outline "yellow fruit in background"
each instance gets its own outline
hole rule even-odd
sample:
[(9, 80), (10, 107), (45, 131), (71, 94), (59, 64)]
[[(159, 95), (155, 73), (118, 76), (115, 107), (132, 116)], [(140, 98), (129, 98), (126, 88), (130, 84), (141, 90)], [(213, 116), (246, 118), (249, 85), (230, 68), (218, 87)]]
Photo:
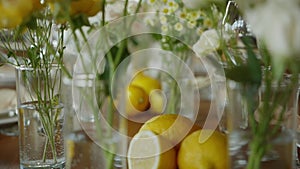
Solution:
[(175, 169), (177, 168), (176, 163), (176, 152), (174, 148), (168, 149), (170, 143), (166, 140), (160, 136), (151, 131), (141, 131), (134, 136), (130, 143), (128, 151), (128, 168), (131, 169)]
[(31, 11), (33, 8), (33, 4), (32, 0), (24, 1), (26, 0), (9, 0), (7, 1), (0, 1), (0, 9), (1, 13), (0, 18), (0, 28), (13, 28), (18, 26), (29, 16)]
[(133, 85), (129, 85), (127, 89), (126, 109), (127, 115), (135, 115), (148, 109), (149, 105), (149, 100), (148, 96), (145, 91), (141, 88), (137, 86)]
[(166, 98), (162, 92), (161, 90), (153, 90), (150, 94), (149, 98), (150, 106), (150, 110), (154, 113), (163, 113), (164, 109), (165, 109), (166, 103), (167, 102)]
[(32, 0), (33, 4), (33, 7), (32, 11), (34, 11), (42, 9), (45, 5), (41, 3), (41, 0)]
[(161, 85), (160, 81), (147, 75), (146, 75), (142, 72), (139, 73), (135, 76), (131, 82), (131, 84), (138, 86), (145, 90), (148, 96), (150, 96), (151, 91), (154, 90), (158, 89), (161, 90)]
[(102, 8), (102, 0), (77, 0), (75, 1), (71, 1), (71, 15), (80, 14), (78, 13), (86, 14), (88, 16), (93, 16), (97, 14)]
[(172, 146), (176, 146), (190, 133), (199, 129), (199, 127), (195, 125), (194, 125), (192, 121), (186, 117), (176, 114), (164, 114), (153, 117), (144, 124), (142, 126), (139, 131), (143, 131), (148, 130), (152, 131), (157, 134), (160, 135), (168, 140), (172, 143)]
[[(217, 131), (205, 130), (198, 130), (192, 133), (183, 140), (179, 149), (177, 158), (178, 162), (178, 167), (181, 169), (228, 169), (228, 163), (227, 144), (227, 140), (224, 134)], [(205, 135), (212, 134), (205, 142), (201, 143), (199, 141), (200, 131)]]

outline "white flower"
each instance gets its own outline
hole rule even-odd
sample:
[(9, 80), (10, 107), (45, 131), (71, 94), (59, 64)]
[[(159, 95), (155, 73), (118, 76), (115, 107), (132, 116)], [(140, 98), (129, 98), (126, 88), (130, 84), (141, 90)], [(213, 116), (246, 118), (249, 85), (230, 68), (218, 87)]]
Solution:
[(168, 31), (168, 26), (167, 25), (163, 25), (161, 26), (161, 30), (163, 33), (167, 33)]
[(183, 25), (179, 22), (177, 22), (174, 26), (174, 28), (175, 30), (180, 32), (183, 28)]
[(200, 12), (198, 11), (192, 11), (187, 14), (188, 16), (186, 17), (190, 20), (197, 21), (195, 20), (199, 19), (200, 15)]
[(169, 0), (168, 5), (170, 8), (171, 9), (174, 11), (176, 11), (178, 9), (179, 5), (174, 1), (170, 1)]
[(161, 11), (162, 13), (167, 15), (170, 14), (171, 14), (171, 10), (166, 6), (164, 7), (163, 7)]
[(160, 23), (162, 24), (166, 24), (167, 22), (167, 17), (163, 15), (159, 17)]
[(253, 31), (256, 36), (264, 42), (271, 53), (273, 58), (273, 63), (275, 71), (277, 75), (281, 74), (284, 70), (284, 64), (287, 59), (292, 56), (300, 56), (300, 18), (300, 8), (296, 0), (291, 0), (287, 1), (283, 0), (269, 0), (253, 8), (246, 9), (245, 14), (247, 22), (250, 24)]
[(178, 17), (182, 19), (186, 19), (187, 17), (187, 12), (185, 11), (180, 11), (178, 15)]
[(193, 50), (197, 55), (199, 57), (203, 56), (211, 52), (213, 52), (219, 48), (220, 46), (220, 38), (216, 30), (215, 29), (211, 29), (202, 33), (202, 34), (196, 44), (193, 45)]

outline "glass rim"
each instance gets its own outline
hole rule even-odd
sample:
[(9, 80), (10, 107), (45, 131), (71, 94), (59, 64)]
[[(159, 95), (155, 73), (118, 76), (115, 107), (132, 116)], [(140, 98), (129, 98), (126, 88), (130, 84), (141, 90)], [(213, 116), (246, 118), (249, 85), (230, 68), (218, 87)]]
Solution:
[[(32, 66), (28, 66), (24, 64), (20, 65), (18, 65), (14, 67), (18, 70), (25, 71), (42, 70), (44, 70), (47, 68), (42, 66), (45, 66), (43, 65), (37, 68), (33, 68)], [(50, 64), (46, 65), (48, 66), (48, 68), (54, 69), (53, 68), (57, 69), (61, 69), (61, 65), (54, 63), (56, 64)]]

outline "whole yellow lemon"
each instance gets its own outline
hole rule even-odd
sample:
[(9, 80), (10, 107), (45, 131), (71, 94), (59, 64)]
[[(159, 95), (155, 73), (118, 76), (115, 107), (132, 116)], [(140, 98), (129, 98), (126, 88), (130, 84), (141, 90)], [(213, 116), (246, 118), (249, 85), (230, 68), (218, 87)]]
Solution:
[[(187, 136), (182, 142), (178, 154), (177, 160), (179, 169), (228, 169), (228, 163), (227, 144), (227, 140), (224, 134), (217, 131), (207, 130), (198, 130)], [(211, 134), (209, 138), (205, 142), (201, 143), (199, 142), (200, 132), (204, 135), (208, 135)]]
[(149, 105), (149, 101), (148, 96), (145, 91), (141, 88), (137, 86), (133, 85), (129, 85), (127, 89), (126, 109), (127, 116), (128, 115), (135, 115), (148, 109)]

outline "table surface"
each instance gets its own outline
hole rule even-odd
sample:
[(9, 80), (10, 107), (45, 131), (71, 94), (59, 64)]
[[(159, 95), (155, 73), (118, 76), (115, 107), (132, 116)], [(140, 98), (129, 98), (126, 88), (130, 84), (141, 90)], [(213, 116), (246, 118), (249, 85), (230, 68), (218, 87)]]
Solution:
[[(18, 140), (18, 136), (8, 136), (1, 134), (0, 135), (0, 169), (19, 169), (19, 153)], [(209, 110), (210, 103), (208, 102), (203, 102), (200, 107), (199, 112), (205, 112), (201, 114), (199, 114), (200, 116), (196, 119), (198, 120), (196, 123), (201, 125), (202, 123), (203, 125), (206, 118), (207, 111), (205, 110)], [(138, 130), (142, 124), (138, 124), (130, 122), (129, 124), (128, 122), (128, 135), (129, 135), (133, 136)]]
[(18, 137), (16, 136), (7, 136), (0, 134), (0, 168), (3, 169), (19, 169), (19, 152), (18, 141)]

